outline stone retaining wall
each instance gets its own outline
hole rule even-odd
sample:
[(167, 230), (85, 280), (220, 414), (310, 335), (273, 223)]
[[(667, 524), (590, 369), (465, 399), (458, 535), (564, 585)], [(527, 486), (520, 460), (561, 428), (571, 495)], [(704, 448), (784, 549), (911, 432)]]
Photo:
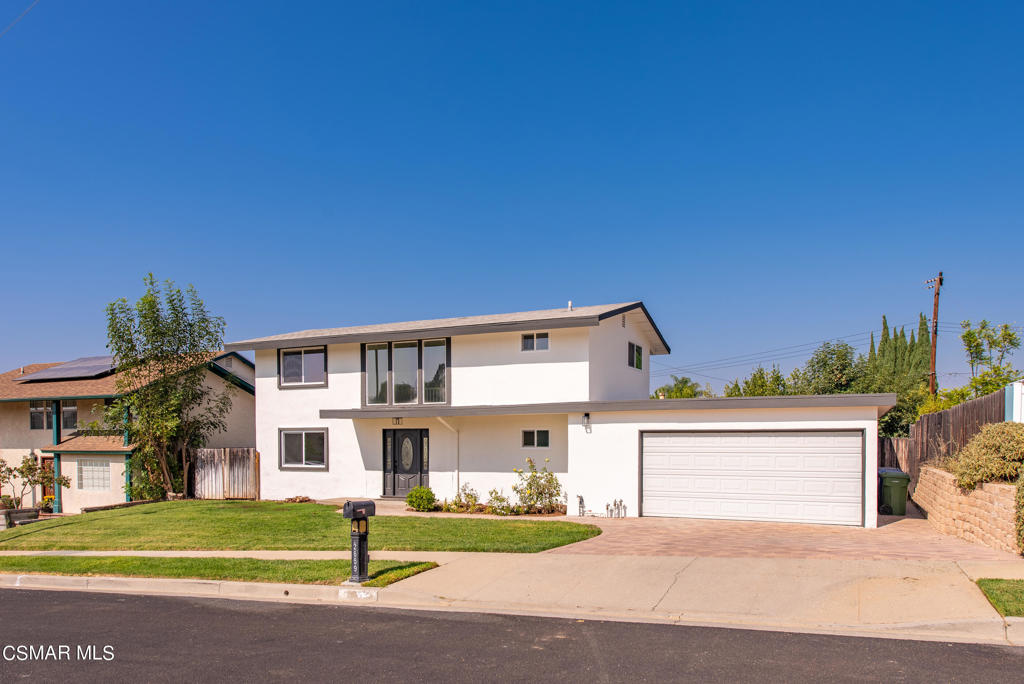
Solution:
[(958, 488), (951, 473), (929, 466), (923, 466), (911, 497), (915, 504), (925, 512), (929, 521), (938, 531), (993, 548), (1017, 554), (1022, 553), (1016, 541), (1015, 522), (1015, 500), (1016, 486), (1007, 484), (984, 484), (969, 492)]

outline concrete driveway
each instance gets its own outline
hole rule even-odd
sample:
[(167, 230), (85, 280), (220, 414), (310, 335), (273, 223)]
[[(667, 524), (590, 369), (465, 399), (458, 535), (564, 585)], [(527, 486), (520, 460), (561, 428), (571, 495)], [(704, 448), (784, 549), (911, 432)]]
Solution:
[(881, 516), (878, 530), (841, 526), (667, 518), (628, 518), (618, 519), (596, 518), (581, 520), (599, 525), (603, 530), (601, 535), (578, 543), (552, 550), (546, 553), (643, 556), (688, 556), (722, 558), (774, 558), (876, 560), (1008, 561), (1021, 560), (1017, 556), (937, 532), (914, 506), (910, 504), (907, 517)]
[(982, 577), (1024, 578), (1024, 559), (938, 533), (913, 509), (908, 517), (886, 517), (878, 530), (832, 526), (656, 518), (586, 519), (602, 528), (600, 536), (539, 554), (454, 554), (445, 558), (434, 556), (443, 566), (399, 583), (382, 595), (383, 603), (467, 610), (666, 621), (681, 624), (712, 624), (803, 631), (1024, 644), (1023, 624), (1016, 627), (999, 616), (973, 581)]

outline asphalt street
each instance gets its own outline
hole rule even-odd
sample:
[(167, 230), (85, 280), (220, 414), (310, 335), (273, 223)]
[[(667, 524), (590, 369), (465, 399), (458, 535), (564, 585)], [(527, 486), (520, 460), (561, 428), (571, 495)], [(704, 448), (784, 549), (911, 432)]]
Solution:
[[(16, 590), (0, 590), (0, 681), (250, 681), (310, 678), (331, 681), (548, 681), (615, 682), (626, 681), (906, 681), (1018, 681), (1024, 669), (1024, 648), (799, 634), (747, 630), (514, 616), (89, 593)], [(62, 659), (39, 660), (40, 653)]]

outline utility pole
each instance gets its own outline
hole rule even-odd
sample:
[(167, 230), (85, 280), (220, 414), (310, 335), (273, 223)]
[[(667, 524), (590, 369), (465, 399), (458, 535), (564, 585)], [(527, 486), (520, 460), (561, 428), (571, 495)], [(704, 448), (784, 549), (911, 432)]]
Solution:
[(943, 273), (940, 271), (937, 277), (925, 281), (929, 289), (934, 289), (933, 302), (933, 309), (931, 339), (931, 349), (929, 383), (929, 393), (934, 396), (937, 391), (936, 358), (938, 327), (938, 313), (940, 289), (943, 283)]

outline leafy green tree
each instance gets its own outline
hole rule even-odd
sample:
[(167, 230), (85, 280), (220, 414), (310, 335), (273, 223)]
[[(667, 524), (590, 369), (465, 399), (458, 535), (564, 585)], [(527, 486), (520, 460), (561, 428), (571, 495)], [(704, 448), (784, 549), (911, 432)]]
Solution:
[(714, 396), (709, 386), (702, 387), (699, 383), (687, 377), (679, 377), (671, 374), (672, 383), (664, 385), (656, 389), (651, 397), (655, 399), (660, 398), (686, 398), (709, 397)]
[(786, 380), (777, 366), (773, 365), (770, 371), (761, 366), (757, 367), (750, 376), (742, 381), (737, 379), (725, 386), (725, 396), (729, 397), (752, 396), (778, 396), (788, 394), (789, 390)]
[(124, 297), (107, 305), (108, 343), (117, 369), (116, 386), (119, 396), (107, 410), (104, 417), (107, 425), (118, 432), (124, 431), (135, 448), (130, 464), (133, 498), (158, 498), (168, 492), (183, 492), (188, 472), (188, 449), (203, 446), (210, 435), (225, 428), (231, 405), (231, 385), (224, 383), (219, 390), (207, 385), (207, 364), (223, 344), (224, 319), (210, 314), (192, 285), (184, 292), (168, 280), (160, 288), (151, 273), (144, 280), (145, 292), (133, 306)]
[(919, 408), (920, 415), (940, 411), (972, 399), (992, 393), (1024, 377), (1024, 373), (1014, 369), (1008, 359), (1021, 345), (1021, 337), (1007, 324), (993, 326), (986, 320), (982, 320), (975, 329), (968, 319), (961, 323), (962, 332), (960, 336), (972, 376), (966, 385), (940, 391), (936, 397), (929, 397)]
[(857, 362), (854, 348), (846, 342), (838, 341), (834, 342), (825, 342), (815, 351), (802, 369), (791, 377), (795, 385), (792, 389), (794, 394), (834, 394), (852, 391), (863, 370)]

